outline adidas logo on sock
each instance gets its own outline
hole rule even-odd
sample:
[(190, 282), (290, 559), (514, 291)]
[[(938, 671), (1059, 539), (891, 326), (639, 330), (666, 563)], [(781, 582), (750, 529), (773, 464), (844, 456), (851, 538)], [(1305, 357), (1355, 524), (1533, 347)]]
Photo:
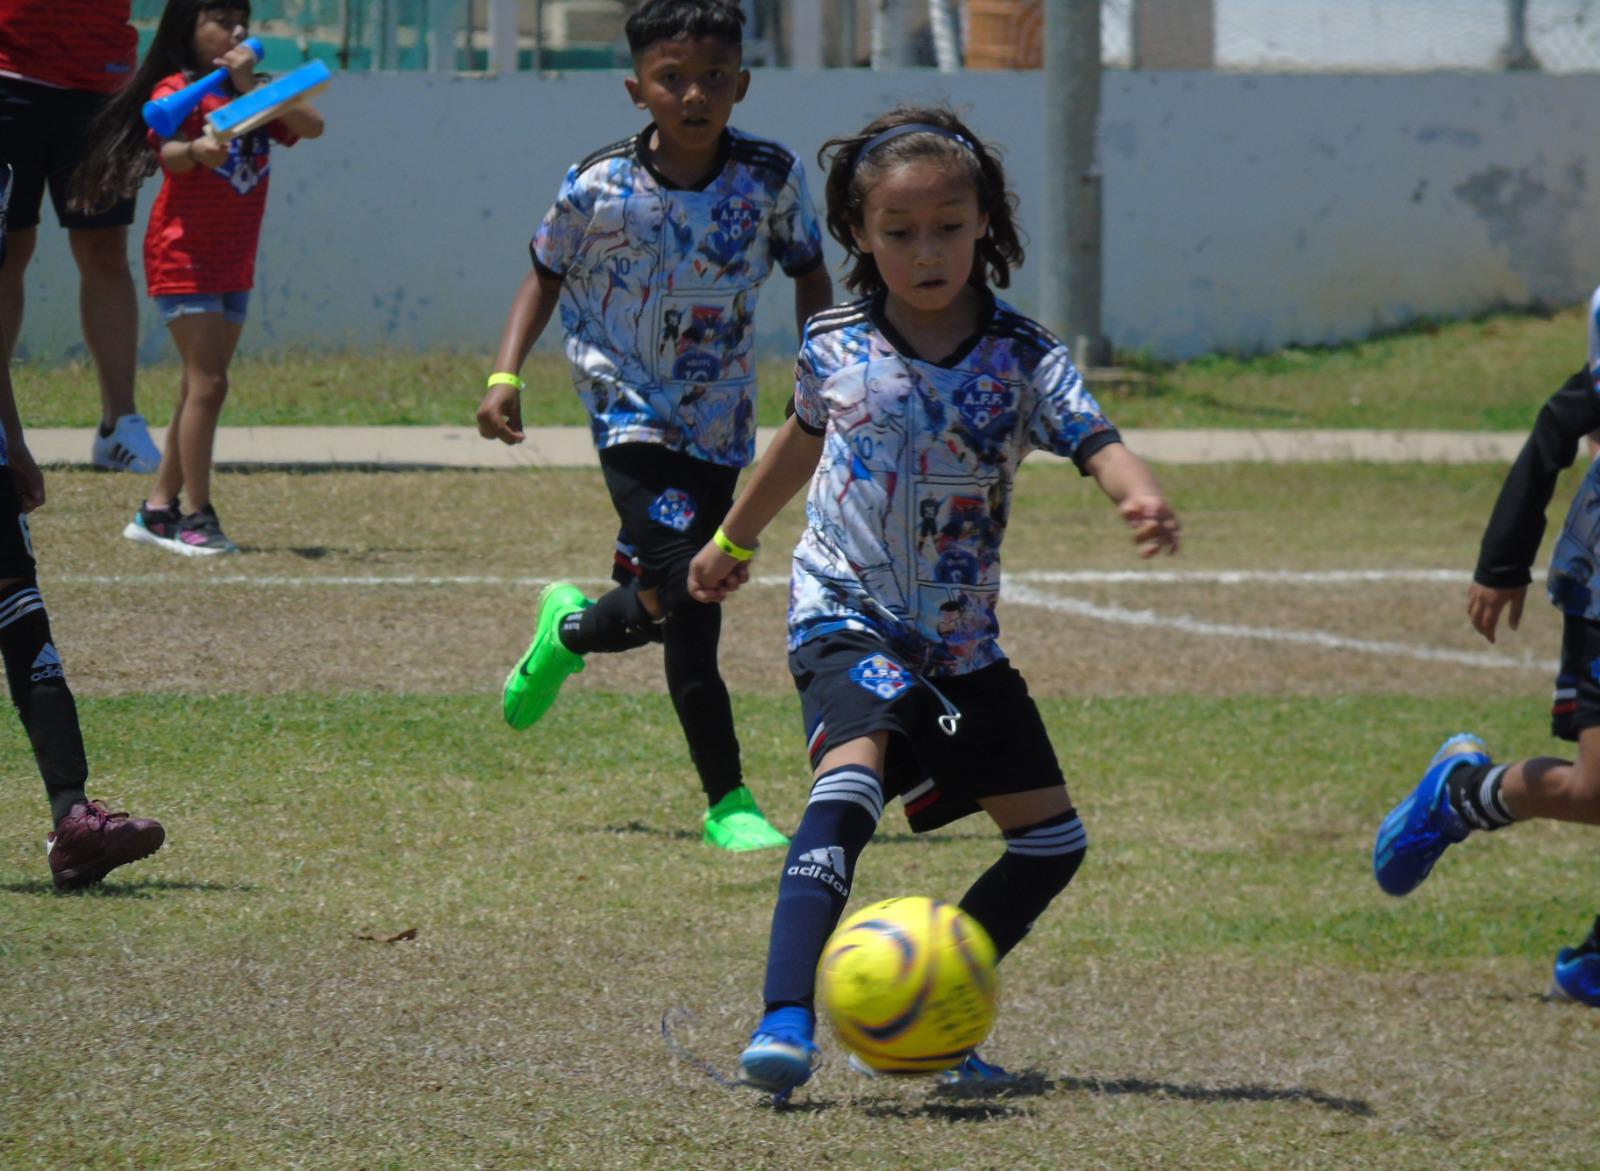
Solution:
[(846, 858), (842, 848), (835, 846), (817, 848), (807, 852), (800, 857), (799, 862), (813, 863), (827, 866), (837, 874), (844, 875), (846, 868)]
[(848, 898), (850, 887), (845, 880), (847, 865), (845, 852), (837, 846), (815, 848), (802, 854), (795, 865), (788, 868), (786, 874), (790, 876), (814, 878), (830, 886), (842, 896)]
[(52, 643), (46, 643), (31, 666), (30, 681), (37, 682), (50, 678), (64, 678), (64, 668), (58, 653)]

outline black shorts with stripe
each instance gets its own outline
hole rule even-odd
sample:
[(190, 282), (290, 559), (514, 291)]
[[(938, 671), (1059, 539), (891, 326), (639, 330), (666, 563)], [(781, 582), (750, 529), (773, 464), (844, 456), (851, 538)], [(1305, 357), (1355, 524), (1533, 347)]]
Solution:
[(628, 442), (600, 450), (601, 469), (620, 523), (612, 577), (619, 585), (638, 581), (641, 588), (683, 585), (689, 564), (718, 528), (730, 509), (740, 469), (701, 460), (658, 444)]
[[(865, 631), (841, 630), (811, 640), (789, 654), (789, 665), (800, 693), (810, 759), (813, 769), (831, 747), (883, 730), (891, 733), (883, 779), (886, 798), (900, 797), (911, 829), (921, 834), (978, 811), (978, 799), (1066, 784), (1041, 717), (1020, 673), (1006, 660), (966, 675), (925, 680), (916, 675), (881, 641)], [(948, 710), (940, 695), (960, 713), (951, 733)]]
[(1551, 714), (1552, 736), (1576, 743), (1583, 728), (1600, 726), (1600, 622), (1565, 613), (1559, 672), (1555, 682)]
[(9, 580), (31, 581), (35, 579), (36, 569), (27, 517), (22, 511), (10, 467), (0, 463), (0, 581)]

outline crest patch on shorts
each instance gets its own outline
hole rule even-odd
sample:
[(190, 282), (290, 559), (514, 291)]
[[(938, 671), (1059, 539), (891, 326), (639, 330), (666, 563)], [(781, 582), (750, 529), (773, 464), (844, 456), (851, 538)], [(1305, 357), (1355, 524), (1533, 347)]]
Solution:
[(687, 532), (696, 517), (696, 508), (694, 500), (687, 492), (671, 487), (665, 491), (650, 504), (648, 514), (651, 520), (681, 533)]
[(907, 669), (881, 653), (876, 653), (862, 659), (849, 670), (850, 679), (865, 689), (886, 701), (895, 699), (915, 682), (913, 677)]

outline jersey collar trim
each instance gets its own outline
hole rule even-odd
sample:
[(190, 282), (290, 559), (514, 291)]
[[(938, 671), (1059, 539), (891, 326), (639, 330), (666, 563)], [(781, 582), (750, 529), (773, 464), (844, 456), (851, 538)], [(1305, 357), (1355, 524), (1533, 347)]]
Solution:
[(658, 170), (651, 161), (648, 146), (650, 135), (657, 127), (653, 120), (635, 138), (633, 152), (636, 160), (657, 182), (663, 189), (674, 190), (703, 191), (721, 176), (730, 159), (733, 145), (733, 135), (726, 127), (720, 137), (716, 162), (699, 183), (688, 186), (677, 184)]
[(889, 320), (886, 311), (886, 291), (881, 290), (872, 297), (867, 308), (868, 318), (897, 352), (906, 358), (945, 368), (957, 367), (988, 333), (994, 320), (996, 304), (993, 292), (985, 285), (978, 285), (978, 290), (982, 299), (977, 325), (973, 333), (942, 358), (935, 360), (920, 355), (899, 333)]

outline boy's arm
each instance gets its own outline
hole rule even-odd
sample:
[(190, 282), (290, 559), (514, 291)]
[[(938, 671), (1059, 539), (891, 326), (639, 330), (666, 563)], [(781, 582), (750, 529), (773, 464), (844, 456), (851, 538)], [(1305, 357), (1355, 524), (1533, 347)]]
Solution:
[(831, 281), (825, 264), (819, 264), (813, 268), (794, 277), (795, 293), (795, 311), (797, 327), (800, 335), (804, 337), (805, 325), (810, 317), (833, 305), (833, 293)]
[[(535, 267), (529, 270), (514, 298), (502, 335), (494, 368), (495, 373), (518, 374), (529, 351), (548, 323), (558, 302), (562, 280)], [(521, 416), (520, 390), (512, 384), (502, 383), (488, 388), (480, 403), (476, 417), (480, 436), (499, 440), (507, 444), (521, 443), (525, 438)]]
[(1473, 628), (1493, 643), (1500, 614), (1509, 605), (1508, 621), (1513, 630), (1518, 626), (1532, 565), (1544, 535), (1546, 510), (1561, 472), (1572, 464), (1582, 438), (1600, 427), (1600, 397), (1587, 370), (1578, 372), (1543, 405), (1529, 437), (1507, 475), (1485, 530), (1466, 606)]
[(43, 477), (27, 447), (9, 372), (10, 366), (9, 342), (0, 329), (0, 428), (3, 428), (9, 470), (14, 480), (20, 504), (24, 513), (32, 512), (45, 502), (45, 489)]
[[(792, 415), (780, 429), (722, 524), (721, 532), (733, 545), (754, 552), (764, 529), (815, 473), (823, 447), (823, 435), (808, 433)], [(689, 593), (701, 602), (719, 602), (748, 579), (749, 559), (736, 558), (711, 541), (693, 559), (688, 574)]]
[(1600, 426), (1600, 399), (1586, 370), (1575, 375), (1543, 405), (1528, 439), (1508, 473), (1484, 533), (1473, 581), (1492, 588), (1524, 587), (1531, 579), (1530, 571), (1545, 529), (1545, 512), (1561, 472), (1573, 463), (1580, 440)]
[(1133, 531), (1133, 539), (1142, 557), (1149, 558), (1162, 551), (1172, 554), (1178, 552), (1181, 527), (1147, 464), (1119, 441), (1105, 445), (1088, 458), (1085, 467), (1116, 506), (1124, 520)]

